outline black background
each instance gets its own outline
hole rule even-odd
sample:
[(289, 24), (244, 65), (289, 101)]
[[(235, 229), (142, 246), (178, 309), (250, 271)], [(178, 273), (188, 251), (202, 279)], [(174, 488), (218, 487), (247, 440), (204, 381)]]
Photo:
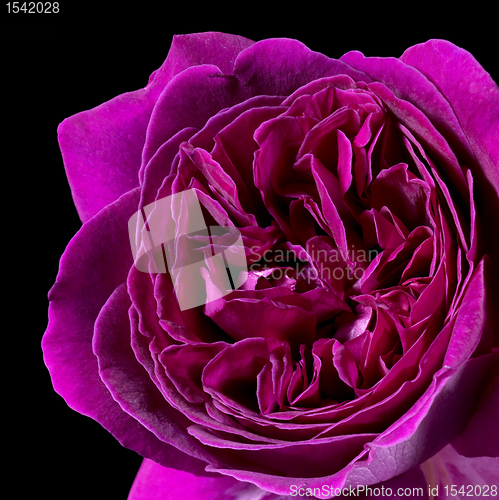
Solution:
[(317, 7), (310, 2), (282, 4), (277, 10), (261, 4), (232, 4), (228, 7), (212, 5), (203, 11), (193, 4), (173, 4), (158, 8), (156, 2), (109, 2), (104, 5), (92, 2), (61, 1), (59, 14), (7, 14), (6, 1), (1, 6), (2, 61), (1, 68), (3, 125), (1, 134), (4, 217), (4, 287), (8, 292), (5, 297), (2, 328), (5, 340), (4, 369), (4, 455), (11, 462), (12, 474), (6, 478), (14, 487), (16, 498), (48, 497), (52, 500), (81, 498), (125, 500), (141, 460), (137, 454), (121, 447), (115, 439), (96, 422), (71, 410), (53, 390), (48, 373), (43, 363), (40, 342), (47, 323), (47, 293), (56, 277), (60, 255), (80, 225), (66, 180), (57, 141), (56, 128), (63, 119), (80, 111), (91, 108), (119, 94), (145, 86), (151, 73), (163, 63), (173, 34), (206, 31), (221, 31), (245, 36), (254, 40), (280, 36), (299, 39), (312, 49), (336, 58), (354, 48), (369, 56), (400, 56), (406, 47), (434, 38), (444, 38), (470, 51), (498, 82), (497, 30), (489, 25), (491, 12), (473, 11), (473, 5), (467, 5), (467, 12), (433, 12), (429, 6), (402, 4), (394, 11), (383, 4), (378, 9), (352, 4)]

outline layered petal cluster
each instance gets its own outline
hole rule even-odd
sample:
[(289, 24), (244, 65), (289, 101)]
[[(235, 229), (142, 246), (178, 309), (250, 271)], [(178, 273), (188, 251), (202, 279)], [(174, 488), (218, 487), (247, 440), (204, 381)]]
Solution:
[[(294, 39), (271, 39), (257, 42), (217, 32), (176, 37), (164, 65), (151, 77), (147, 87), (65, 120), (59, 130), (62, 153), (76, 204), (84, 224), (63, 255), (57, 281), (50, 293), (50, 321), (42, 346), (55, 388), (74, 409), (97, 420), (125, 445), (166, 469), (145, 461), (131, 498), (153, 498), (145, 483), (158, 473), (156, 487), (161, 490), (167, 468), (176, 469), (179, 481), (202, 476), (207, 499), (219, 485), (229, 499), (241, 495), (289, 495), (293, 487), (344, 488), (390, 481), (423, 481), (433, 475), (430, 458), (451, 442), (443, 461), (458, 457), (498, 457), (499, 437), (491, 424), (497, 411), (497, 316), (499, 243), (491, 231), (499, 215), (499, 89), (470, 54), (445, 41), (435, 40), (408, 49), (401, 58), (367, 58), (355, 51), (335, 60), (312, 51)], [(208, 272), (203, 274), (206, 296), (224, 296), (193, 309), (181, 310), (170, 274), (141, 272), (134, 265), (128, 237), (128, 218), (145, 206), (190, 188), (196, 193), (208, 225), (237, 228), (245, 248), (249, 272), (243, 286), (228, 293)]]

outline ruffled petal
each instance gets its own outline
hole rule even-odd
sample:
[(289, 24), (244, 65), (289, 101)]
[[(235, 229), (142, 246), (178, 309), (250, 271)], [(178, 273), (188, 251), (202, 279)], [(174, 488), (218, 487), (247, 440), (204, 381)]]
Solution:
[(157, 100), (148, 125), (145, 143), (142, 153), (142, 161), (144, 165), (148, 163), (160, 146), (184, 128), (189, 127), (200, 128), (204, 126), (208, 119), (223, 109), (241, 102), (246, 96), (242, 94), (232, 75), (223, 73), (217, 66), (205, 64), (188, 68), (171, 80)]
[(490, 379), (493, 367), (499, 360), (499, 354), (486, 356), (468, 361), (458, 370), (442, 369), (435, 375), (426, 392), (408, 412), (377, 438), (364, 446), (365, 452), (334, 475), (313, 478), (285, 477), (267, 474), (251, 470), (222, 469), (207, 465), (207, 471), (218, 472), (245, 481), (249, 481), (266, 490), (279, 494), (288, 494), (292, 485), (308, 487), (321, 487), (325, 484), (340, 488), (352, 486), (377, 484), (403, 474), (426, 460), (437, 452), (456, 435), (473, 412), (475, 405), (470, 403), (476, 398), (475, 388)]
[(123, 94), (92, 109), (78, 113), (60, 123), (58, 136), (66, 171), (76, 207), (83, 223), (123, 194), (139, 185), (139, 173), (147, 129), (151, 114), (162, 91), (174, 76), (192, 66), (203, 64), (215, 64), (224, 71), (230, 70), (238, 53), (253, 44), (251, 40), (238, 36), (219, 33), (200, 33), (174, 37), (169, 54), (162, 66), (152, 74), (146, 87), (139, 90)]
[[(93, 349), (98, 360), (99, 374), (114, 400), (118, 402), (121, 408), (157, 436), (161, 442), (168, 443), (165, 447), (168, 451), (170, 443), (186, 453), (175, 451), (180, 460), (178, 467), (198, 473), (203, 472), (204, 464), (199, 459), (211, 461), (210, 456), (186, 432), (188, 420), (169, 404), (142, 365), (138, 362), (130, 345), (130, 323), (128, 317), (131, 300), (126, 289), (126, 284), (121, 284), (110, 297), (102, 309), (95, 323), (93, 342)], [(140, 433), (131, 438), (129, 446), (143, 456), (147, 456), (148, 449), (144, 449)], [(162, 465), (171, 465), (170, 461), (161, 460)], [(109, 432), (114, 433), (113, 424), (111, 423)]]
[[(483, 170), (485, 176), (499, 195), (499, 88), (489, 75), (470, 53), (445, 40), (431, 40), (425, 43), (416, 45), (406, 50), (400, 59), (406, 64), (418, 69), (438, 90), (449, 103), (467, 139), (472, 150)], [(425, 111), (432, 113), (431, 104), (425, 106)], [(444, 121), (442, 116), (439, 121)]]
[(442, 159), (441, 169), (445, 168), (447, 175), (459, 194), (464, 195), (466, 182), (464, 175), (456, 158), (460, 153), (467, 159), (471, 159), (471, 150), (451, 106), (434, 85), (418, 71), (395, 58), (366, 57), (356, 50), (343, 55), (340, 59), (353, 67), (367, 74), (375, 81), (367, 87), (374, 91), (395, 115), (399, 121), (413, 131), (420, 141), (428, 146), (435, 156)]
[(92, 340), (94, 323), (102, 307), (117, 286), (125, 281), (130, 267), (133, 263), (126, 227), (128, 218), (136, 209), (139, 195), (138, 190), (134, 190), (107, 207), (96, 217), (85, 224), (71, 241), (62, 257), (56, 282), (49, 294), (49, 324), (42, 341), (44, 360), (50, 374), (54, 388), (74, 410), (91, 417), (112, 433), (122, 445), (129, 447), (138, 436), (150, 457), (158, 459), (165, 454), (164, 446), (155, 436), (122, 410), (118, 403), (114, 400), (99, 376), (97, 359), (92, 351)]

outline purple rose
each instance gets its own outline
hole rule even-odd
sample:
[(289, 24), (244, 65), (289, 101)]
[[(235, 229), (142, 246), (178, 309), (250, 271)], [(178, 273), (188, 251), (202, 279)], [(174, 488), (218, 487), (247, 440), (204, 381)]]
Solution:
[[(493, 495), (499, 481), (499, 373), (499, 239), (499, 87), (469, 53), (442, 39), (408, 48), (400, 58), (365, 57), (354, 50), (335, 61), (291, 39), (252, 40), (219, 32), (175, 36), (165, 62), (150, 78), (147, 86), (66, 119), (59, 127), (59, 141), (72, 194), (83, 224), (62, 255), (58, 277), (50, 293), (49, 324), (43, 340), (44, 358), (56, 390), (73, 409), (98, 421), (123, 445), (144, 457), (129, 500), (177, 498), (293, 498), (297, 496), (405, 496), (413, 488), (422, 488), (421, 498), (467, 495), (464, 488), (479, 486)], [(146, 272), (137, 265), (128, 230), (135, 213), (148, 217), (147, 207), (188, 191), (195, 193), (208, 227), (222, 226), (240, 236), (248, 270), (243, 281), (228, 289), (207, 266), (196, 277), (208, 299), (198, 307), (180, 308), (181, 295), (190, 293), (186, 286), (176, 286), (173, 272)], [(171, 242), (183, 270), (194, 249), (201, 255), (210, 246), (204, 236), (177, 232)], [(230, 247), (221, 235), (215, 242), (230, 257)]]

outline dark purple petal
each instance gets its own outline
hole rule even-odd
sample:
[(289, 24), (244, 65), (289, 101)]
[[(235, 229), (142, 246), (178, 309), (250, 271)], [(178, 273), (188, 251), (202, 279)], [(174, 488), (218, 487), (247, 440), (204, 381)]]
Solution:
[(316, 315), (304, 309), (298, 305), (284, 302), (278, 298), (265, 298), (261, 299), (243, 298), (232, 300), (219, 300), (216, 304), (212, 302), (206, 309), (206, 314), (229, 335), (235, 340), (239, 341), (245, 338), (258, 337), (262, 338), (286, 340), (294, 347), (304, 344), (312, 345), (317, 319)]
[(398, 164), (382, 171), (370, 185), (371, 193), (371, 207), (379, 211), (386, 206), (390, 211), (398, 216), (409, 230), (411, 230), (418, 226), (430, 224), (429, 217), (429, 208), (430, 188), (425, 182), (417, 178), (407, 170), (407, 164)]
[(208, 398), (202, 387), (201, 378), (203, 370), (208, 363), (227, 345), (220, 342), (218, 343), (176, 346), (172, 346), (162, 351), (160, 358), (161, 362), (165, 368), (166, 373), (175, 385), (180, 394), (184, 396), (187, 401), (194, 403), (202, 403)]
[(227, 347), (208, 363), (203, 371), (202, 380), (204, 390), (220, 401), (243, 411), (258, 411), (256, 396), (257, 376), (268, 361), (273, 348), (281, 344), (279, 340), (267, 340), (260, 338), (247, 338)]
[(497, 374), (489, 381), (488, 388), (472, 418), (463, 431), (452, 443), (454, 447), (461, 455), (469, 457), (479, 457), (483, 456), (492, 457), (499, 457), (499, 432), (497, 424), (497, 420), (499, 417), (499, 374)]

